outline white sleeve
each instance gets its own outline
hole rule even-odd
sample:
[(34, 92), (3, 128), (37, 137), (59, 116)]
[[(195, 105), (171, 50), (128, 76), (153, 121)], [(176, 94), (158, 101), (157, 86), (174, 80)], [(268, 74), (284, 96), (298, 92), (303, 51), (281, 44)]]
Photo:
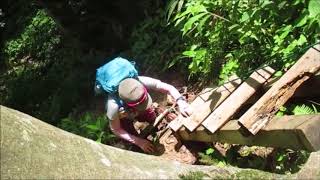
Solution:
[(138, 79), (144, 84), (147, 89), (151, 89), (157, 91), (159, 91), (165, 93), (170, 94), (175, 100), (181, 96), (181, 95), (177, 89), (173, 86), (169, 84), (163, 82), (157, 79), (152, 78), (144, 76), (139, 76)]
[(109, 120), (112, 120), (118, 118), (119, 116), (118, 111), (119, 113), (119, 106), (114, 98), (112, 98), (109, 94), (105, 105), (106, 113), (107, 116)]

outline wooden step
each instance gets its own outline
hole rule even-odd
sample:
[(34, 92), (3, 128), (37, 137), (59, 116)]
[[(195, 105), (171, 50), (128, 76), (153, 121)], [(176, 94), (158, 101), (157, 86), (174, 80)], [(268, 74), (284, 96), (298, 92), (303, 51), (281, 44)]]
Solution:
[(232, 144), (251, 145), (263, 146), (268, 147), (275, 147), (288, 148), (297, 150), (300, 149), (304, 149), (310, 151), (320, 151), (320, 114), (314, 114), (312, 115), (287, 116), (279, 117), (273, 117), (270, 121), (270, 123), (255, 135), (247, 136), (243, 136), (241, 126), (239, 125), (237, 120), (232, 120), (227, 122), (220, 130), (213, 134), (206, 129), (202, 126), (198, 127), (195, 131), (191, 132), (185, 128), (181, 128), (178, 132), (183, 140), (195, 141), (210, 142), (224, 142)]
[(252, 95), (254, 95), (257, 90), (270, 78), (275, 71), (275, 70), (268, 66), (257, 70), (252, 73), (247, 80), (238, 87), (221, 105), (210, 114), (202, 124), (205, 127), (212, 133), (216, 132), (216, 131), (230, 119)]
[(180, 115), (174, 120), (170, 122), (169, 126), (172, 130), (176, 131), (184, 125), (186, 127), (191, 131), (192, 131), (202, 123), (205, 119), (212, 111), (214, 109), (224, 101), (242, 82), (240, 78), (236, 76), (233, 76), (229, 78), (228, 82), (218, 87), (216, 86), (212, 86), (205, 89), (200, 93), (190, 105), (192, 108), (194, 112), (193, 113), (190, 117), (186, 118), (185, 118), (181, 115)]
[(270, 89), (239, 119), (239, 121), (243, 127), (247, 128), (250, 133), (255, 134), (268, 123), (282, 105), (284, 105), (287, 101), (295, 92), (298, 87), (312, 76), (320, 70), (320, 45), (318, 45), (313, 48), (311, 48), (290, 68)]

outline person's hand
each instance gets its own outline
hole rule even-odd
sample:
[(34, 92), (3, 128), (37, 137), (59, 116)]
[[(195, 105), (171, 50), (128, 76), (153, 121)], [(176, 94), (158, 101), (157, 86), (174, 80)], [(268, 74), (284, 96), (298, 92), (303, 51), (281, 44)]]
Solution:
[(138, 139), (136, 143), (137, 146), (141, 148), (144, 152), (149, 153), (153, 153), (155, 152), (155, 148), (153, 144), (149, 141), (144, 139)]
[(191, 114), (193, 113), (193, 111), (189, 104), (184, 100), (178, 100), (177, 102), (180, 112), (184, 117), (188, 117), (192, 115)]

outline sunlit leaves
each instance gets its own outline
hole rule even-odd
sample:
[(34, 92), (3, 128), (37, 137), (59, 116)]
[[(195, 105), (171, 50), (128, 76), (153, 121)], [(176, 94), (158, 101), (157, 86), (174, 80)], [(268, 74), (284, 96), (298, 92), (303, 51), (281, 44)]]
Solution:
[(315, 17), (320, 14), (320, 1), (318, 0), (310, 0), (308, 7), (309, 13), (310, 13), (310, 17)]

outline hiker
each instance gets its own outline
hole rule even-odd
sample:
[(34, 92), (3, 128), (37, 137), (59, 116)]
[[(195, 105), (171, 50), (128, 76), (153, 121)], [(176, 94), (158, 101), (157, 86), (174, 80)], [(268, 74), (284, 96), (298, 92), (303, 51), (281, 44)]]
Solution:
[[(186, 117), (191, 115), (192, 110), (186, 100), (175, 87), (166, 83), (160, 81), (160, 80), (144, 76), (138, 76), (137, 72), (132, 64), (125, 59), (118, 57), (97, 70), (97, 74), (95, 88), (95, 93), (107, 92), (109, 88), (114, 90), (108, 92), (106, 99), (106, 113), (107, 117), (110, 121), (110, 128), (115, 135), (141, 148), (145, 152), (150, 153), (155, 152), (155, 148), (151, 142), (145, 139), (138, 137), (138, 134), (133, 125), (133, 119), (143, 122), (153, 123), (156, 117), (155, 109), (152, 105), (152, 99), (148, 91), (153, 90), (168, 94), (170, 94), (176, 101), (181, 114)], [(106, 82), (110, 82), (115, 79), (119, 79), (114, 83), (112, 88), (108, 87), (109, 84), (102, 84)]]

